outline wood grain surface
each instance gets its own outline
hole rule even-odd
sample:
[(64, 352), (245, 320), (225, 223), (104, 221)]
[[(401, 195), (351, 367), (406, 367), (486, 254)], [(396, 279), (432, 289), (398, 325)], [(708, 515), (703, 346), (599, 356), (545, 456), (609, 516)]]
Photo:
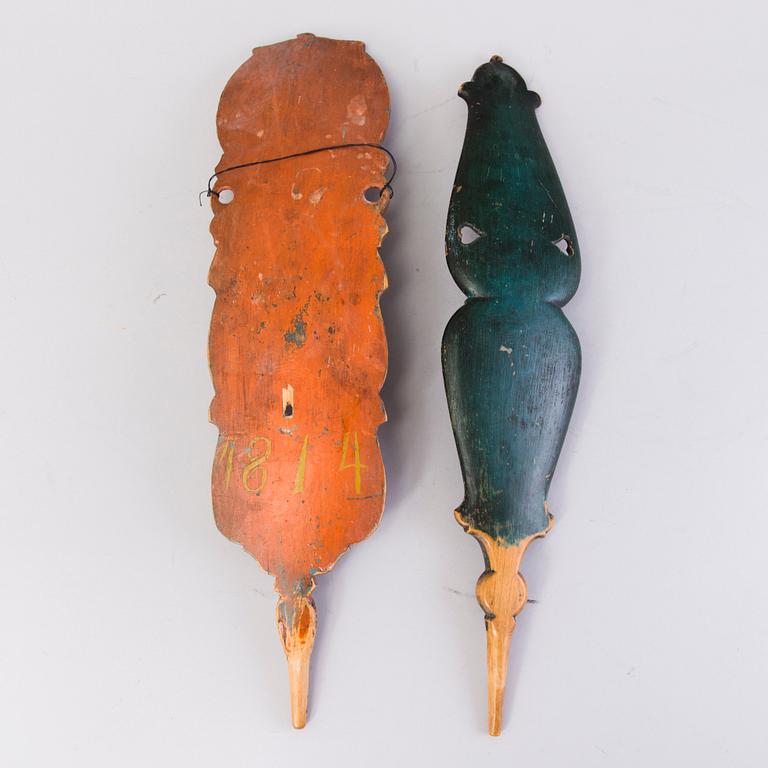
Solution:
[(330, 569), (349, 546), (367, 537), (378, 524), (384, 504), (385, 478), (376, 429), (386, 419), (379, 393), (386, 373), (387, 351), (378, 298), (388, 282), (377, 249), (387, 229), (382, 214), (390, 195), (385, 191), (377, 202), (366, 201), (365, 190), (384, 187), (388, 157), (376, 148), (349, 146), (223, 173), (227, 167), (335, 145), (381, 143), (389, 118), (389, 97), (384, 77), (361, 43), (301, 35), (295, 39), (258, 49), (233, 75), (222, 94), (217, 119), (218, 136), (223, 150), (215, 192), (235, 195), (229, 204), (214, 196), (211, 231), (217, 248), (209, 277), (216, 294), (208, 351), (215, 393), (209, 416), (220, 432), (212, 479), (215, 520), (222, 533), (249, 551), (275, 579), (279, 632), (289, 661), (293, 724), (302, 728), (306, 719), (309, 659), (316, 630), (316, 613), (312, 597), (316, 576)]
[(534, 114), (541, 101), (516, 71), (494, 56), (458, 92), (468, 105), (467, 129), (450, 204), (446, 233), (448, 265), (456, 282), (468, 298), (448, 323), (442, 342), (443, 369), (449, 408), (463, 474), (466, 495), (455, 515), (464, 528), (481, 542), (487, 566), (478, 583), (477, 596), (485, 612), (488, 638), (489, 731), (500, 734), (508, 647), (516, 616), (525, 604), (525, 584), (517, 571), (528, 543), (546, 533), (551, 523), (546, 498), (574, 405), (580, 374), (581, 359), (578, 338), (561, 309), (575, 293), (581, 275), (578, 243), (562, 187)]

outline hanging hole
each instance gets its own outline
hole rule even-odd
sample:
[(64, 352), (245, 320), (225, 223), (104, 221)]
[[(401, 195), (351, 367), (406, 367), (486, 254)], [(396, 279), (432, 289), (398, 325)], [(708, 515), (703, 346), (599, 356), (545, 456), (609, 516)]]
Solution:
[(375, 203), (379, 202), (381, 198), (381, 194), (382, 190), (377, 187), (373, 186), (366, 189), (363, 194), (365, 200), (370, 203)]
[(282, 388), (282, 415), (286, 418), (292, 418), (294, 414), (294, 390), (291, 384)]
[(555, 245), (562, 254), (569, 256), (574, 256), (575, 252), (573, 246), (571, 238), (567, 235), (563, 235), (555, 241), (553, 241), (553, 245)]
[(219, 202), (223, 204), (229, 204), (233, 201), (235, 196), (233, 190), (229, 188), (226, 188), (219, 190), (218, 197)]
[(459, 237), (462, 244), (467, 245), (471, 244), (486, 234), (469, 224), (465, 223), (460, 226), (458, 230)]

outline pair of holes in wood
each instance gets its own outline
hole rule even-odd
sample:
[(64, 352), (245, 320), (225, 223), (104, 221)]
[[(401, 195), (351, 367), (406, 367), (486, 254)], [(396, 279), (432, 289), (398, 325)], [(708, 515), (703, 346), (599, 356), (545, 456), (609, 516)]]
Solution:
[[(377, 203), (381, 200), (382, 190), (383, 189), (373, 186), (366, 189), (363, 194), (365, 200), (370, 203)], [(235, 196), (233, 190), (229, 188), (224, 188), (218, 191), (218, 199), (220, 203), (227, 205), (233, 202)]]
[[(365, 200), (370, 203), (377, 203), (381, 200), (382, 189), (373, 186), (366, 189), (363, 194)], [(219, 202), (225, 205), (229, 204), (233, 201), (235, 196), (233, 190), (229, 188), (226, 188), (219, 190), (218, 197)]]
[[(486, 234), (469, 223), (465, 223), (460, 226), (458, 231), (460, 240), (462, 244), (467, 245), (471, 244)], [(552, 243), (565, 255), (570, 256), (575, 256), (572, 238), (568, 235), (564, 234)]]

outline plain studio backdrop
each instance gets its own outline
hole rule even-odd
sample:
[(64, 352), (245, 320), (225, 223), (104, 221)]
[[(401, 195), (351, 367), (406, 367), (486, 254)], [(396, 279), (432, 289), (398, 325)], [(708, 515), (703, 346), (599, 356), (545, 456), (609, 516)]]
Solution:
[[(465, 766), (759, 766), (768, 761), (768, 585), (766, 497), (766, 174), (766, 19), (758, 3), (439, 2), (131, 2), (6, 3), (2, 26), (3, 241), (0, 250), (0, 500), (0, 762), (4, 766)], [(213, 292), (208, 286), (210, 208), (196, 200), (220, 154), (214, 121), (220, 91), (253, 48), (305, 33), (364, 41), (389, 81), (392, 111), (386, 140), (401, 165), (382, 254), (391, 282), (382, 304), (392, 360), (383, 396), (391, 420), (379, 431), (388, 474), (388, 500), (380, 528), (318, 581), (319, 638), (314, 654), (309, 725), (297, 733), (289, 725), (287, 669), (275, 626), (273, 581), (242, 549), (219, 534), (212, 519), (209, 478), (217, 431), (206, 420), (212, 389), (205, 355)], [(443, 388), (439, 349), (443, 327), (464, 299), (445, 267), (443, 227), (467, 117), (456, 88), (493, 54), (501, 54), (543, 98), (538, 117), (564, 185), (582, 247), (583, 284), (565, 311), (582, 338), (584, 369), (579, 399), (549, 499), (556, 527), (530, 549), (523, 568), (532, 597), (513, 638), (504, 735), (486, 736), (484, 626), (473, 588), (483, 566), (479, 547), (453, 521), (463, 491)]]

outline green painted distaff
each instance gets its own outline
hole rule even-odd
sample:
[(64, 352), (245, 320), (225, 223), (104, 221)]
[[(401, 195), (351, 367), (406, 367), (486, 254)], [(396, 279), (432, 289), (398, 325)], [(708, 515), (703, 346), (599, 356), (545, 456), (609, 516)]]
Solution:
[(549, 530), (547, 494), (572, 412), (578, 386), (581, 359), (578, 338), (561, 309), (572, 297), (579, 283), (580, 263), (577, 239), (562, 187), (534, 114), (541, 101), (516, 71), (496, 57), (480, 67), (458, 93), (468, 104), (467, 130), (449, 209), (446, 237), (447, 261), (453, 277), (468, 299), (451, 319), (444, 334), (442, 352), (446, 392), (465, 485), (465, 498), (455, 513), (460, 523), (482, 543), (487, 569), (478, 583), (478, 598), (487, 615), (489, 679), (489, 730), (499, 734), (509, 640), (527, 593), (518, 569), (526, 545)]

